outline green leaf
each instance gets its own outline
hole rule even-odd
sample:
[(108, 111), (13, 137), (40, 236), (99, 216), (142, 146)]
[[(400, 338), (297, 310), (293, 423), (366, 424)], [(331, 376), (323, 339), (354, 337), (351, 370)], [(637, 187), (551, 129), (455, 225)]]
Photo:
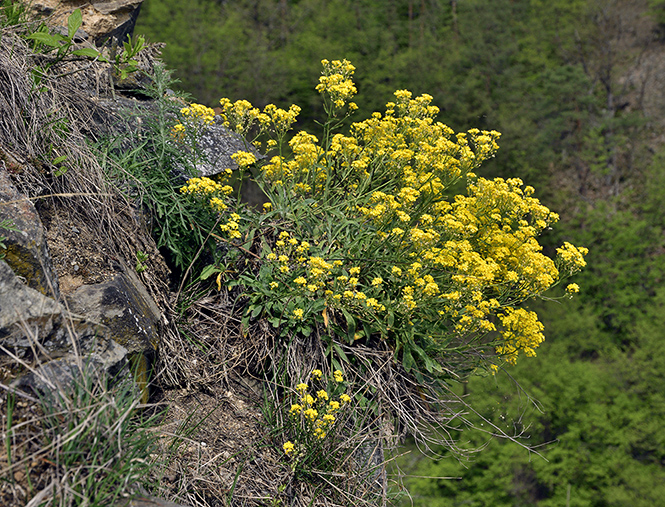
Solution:
[(404, 347), (402, 363), (404, 368), (409, 373), (415, 364), (415, 362), (411, 353), (410, 349), (406, 347)]
[(63, 175), (67, 172), (68, 168), (64, 166), (62, 166), (53, 171), (53, 176), (58, 177), (59, 177)]
[(209, 265), (204, 268), (203, 269), (199, 277), (200, 280), (205, 280), (214, 274), (220, 272), (221, 270), (215, 265)]
[(393, 328), (395, 319), (394, 312), (391, 310), (390, 309), (387, 313), (387, 325), (389, 330)]
[(59, 47), (61, 42), (65, 39), (61, 36), (57, 34), (53, 35), (45, 32), (35, 32), (26, 36), (28, 38), (51, 47)]
[(54, 159), (52, 162), (53, 165), (57, 165), (64, 161), (68, 158), (67, 155), (63, 155)]
[(356, 323), (355, 319), (349, 312), (342, 308), (342, 312), (346, 320), (347, 324), (347, 330), (349, 338), (349, 343), (353, 343), (356, 330)]
[(71, 42), (76, 32), (82, 24), (82, 15), (81, 10), (77, 8), (68, 18), (68, 37)]
[(263, 307), (260, 305), (256, 305), (258, 306), (250, 307), (251, 313), (250, 312), (251, 318), (255, 318), (263, 311)]
[(96, 49), (90, 48), (84, 48), (76, 50), (71, 53), (76, 56), (83, 56), (93, 58), (100, 58), (101, 61), (101, 54)]
[(338, 356), (346, 363), (348, 364), (350, 362), (348, 358), (341, 348), (338, 344), (333, 342), (333, 347)]

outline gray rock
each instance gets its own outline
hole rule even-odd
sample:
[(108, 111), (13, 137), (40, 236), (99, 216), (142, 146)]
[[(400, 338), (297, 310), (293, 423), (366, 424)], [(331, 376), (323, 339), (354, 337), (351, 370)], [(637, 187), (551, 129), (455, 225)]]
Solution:
[(87, 342), (91, 347), (84, 355), (70, 353), (62, 357), (48, 361), (30, 370), (12, 383), (12, 387), (24, 390), (28, 388), (34, 392), (47, 396), (54, 391), (69, 392), (68, 386), (72, 386), (75, 382), (79, 382), (86, 376), (92, 375), (98, 378), (102, 378), (102, 373), (107, 378), (116, 381), (123, 377), (122, 373), (127, 373), (127, 350), (112, 340), (96, 338)]
[(12, 183), (4, 165), (0, 165), (0, 222), (7, 220), (12, 228), (0, 230), (0, 236), (5, 237), (6, 250), (0, 252), (4, 254), (4, 260), (18, 276), (23, 277), (29, 287), (47, 296), (51, 296), (57, 299), (59, 294), (58, 279), (52, 265), (41, 220), (32, 202), (19, 192)]
[(84, 285), (78, 289), (67, 298), (70, 310), (76, 314), (85, 315), (88, 319), (99, 323), (109, 328), (113, 339), (126, 348), (131, 353), (153, 351), (159, 339), (159, 327), (162, 319), (161, 313), (137, 276), (128, 268), (122, 273), (118, 273), (109, 281), (93, 285)]
[(0, 260), (0, 346), (21, 359), (28, 356), (37, 357), (60, 357), (74, 350), (85, 353), (93, 350), (89, 342), (91, 338), (109, 338), (109, 329), (95, 322), (91, 322), (82, 317), (70, 314), (56, 301), (27, 286), (23, 282), (4, 261)]
[[(19, 358), (25, 357), (27, 352), (36, 346), (36, 342), (59, 341), (57, 329), (63, 309), (55, 300), (27, 286), (14, 272), (5, 261), (0, 260), (0, 346), (10, 350)], [(46, 352), (52, 352), (59, 347), (55, 346)]]
[(0, 261), (0, 354), (23, 364), (29, 370), (12, 383), (15, 388), (30, 388), (35, 392), (47, 393), (59, 386), (69, 384), (80, 375), (84, 365), (98, 372), (104, 372), (112, 377), (117, 375), (127, 362), (127, 350), (109, 338), (111, 332), (106, 327), (69, 313), (56, 301), (25, 285), (4, 261)]
[(230, 156), (239, 151), (246, 151), (255, 155), (257, 159), (265, 158), (252, 145), (248, 143), (239, 135), (220, 124), (217, 123), (203, 128), (197, 140), (197, 148), (202, 155), (201, 160), (194, 166), (201, 176), (210, 176), (218, 174), (228, 168), (234, 170), (238, 170), (238, 165)]
[(101, 324), (108, 328), (113, 339), (127, 349), (134, 378), (143, 394), (143, 402), (147, 402), (149, 395), (148, 386), (151, 379), (151, 368), (156, 355), (156, 348), (159, 341), (162, 315), (140, 280), (131, 270), (125, 269), (123, 273), (119, 273), (112, 279), (104, 283), (82, 286), (68, 297), (69, 309)]

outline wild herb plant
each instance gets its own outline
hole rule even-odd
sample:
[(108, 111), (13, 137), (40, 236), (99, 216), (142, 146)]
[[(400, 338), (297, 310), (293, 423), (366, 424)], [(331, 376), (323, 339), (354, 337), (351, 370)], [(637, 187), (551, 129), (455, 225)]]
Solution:
[(330, 381), (324, 380), (322, 370), (314, 369), (307, 383), (301, 382), (287, 394), (283, 408), (284, 427), (279, 429), (284, 441), (282, 448), (284, 452), (291, 460), (293, 468), (305, 473), (308, 467), (332, 471), (346, 458), (350, 450), (345, 448), (346, 454), (340, 457), (340, 448), (336, 447), (344, 439), (334, 438), (344, 424), (344, 411), (349, 409), (348, 405), (352, 399), (344, 390), (344, 379), (341, 371), (336, 370)]
[[(212, 212), (196, 204), (195, 191), (189, 195), (180, 191), (183, 185), (193, 175), (194, 167), (200, 155), (197, 151), (195, 137), (199, 127), (198, 123), (189, 121), (179, 97), (169, 95), (168, 90), (172, 83), (169, 72), (159, 65), (155, 67), (154, 86), (147, 91), (155, 100), (155, 109), (146, 112), (135, 140), (128, 144), (126, 135), (122, 132), (110, 135), (97, 145), (102, 163), (112, 180), (123, 182), (129, 193), (133, 194), (137, 205), (143, 207), (149, 216), (149, 221), (158, 247), (162, 248), (174, 267), (182, 274), (200, 256), (209, 260), (215, 249), (215, 243), (210, 236), (218, 219)], [(127, 119), (127, 128), (133, 128), (131, 119)], [(189, 125), (187, 129), (177, 127), (184, 124)]]
[(0, 4), (0, 26), (4, 27), (7, 26), (14, 26), (25, 22), (26, 18), (26, 7), (22, 2), (15, 0), (3, 0)]
[[(264, 317), (286, 337), (294, 333), (308, 334), (316, 329), (326, 341), (335, 336), (349, 344), (387, 342), (406, 370), (437, 376), (467, 372), (479, 366), (495, 370), (504, 362), (514, 364), (521, 353), (531, 357), (544, 338), (542, 323), (524, 304), (585, 267), (586, 249), (565, 242), (553, 260), (543, 253), (537, 237), (559, 218), (533, 196), (534, 189), (518, 179), (486, 179), (476, 174), (482, 163), (495, 155), (499, 132), (474, 129), (459, 134), (434, 119), (439, 111), (426, 94), (414, 98), (408, 90), (398, 90), (384, 112), (352, 124), (348, 133), (337, 132), (344, 121), (357, 107), (351, 100), (356, 92), (352, 77), (355, 69), (348, 61), (325, 61), (317, 90), (323, 95), (326, 115), (323, 140), (301, 130), (287, 142), (286, 135), (300, 111), (295, 105), (286, 111), (270, 105), (260, 111), (246, 101), (220, 100), (226, 125), (245, 135), (253, 131), (264, 137), (272, 155), (267, 163), (258, 164), (253, 154), (241, 151), (233, 156), (242, 169), (259, 165), (256, 180), (269, 199), (261, 216), (226, 213), (219, 230), (228, 243), (239, 247), (260, 236), (259, 261), (253, 270), (245, 270), (230, 283), (244, 285), (249, 302), (244, 322)], [(461, 185), (467, 192), (452, 194)], [(580, 289), (571, 283), (569, 293)]]
[(28, 34), (26, 38), (33, 41), (33, 51), (48, 54), (51, 58), (42, 65), (36, 65), (33, 69), (33, 79), (37, 87), (47, 75), (50, 69), (70, 55), (79, 56), (96, 56), (97, 52), (90, 48), (79, 49), (71, 51), (74, 44), (74, 37), (82, 22), (82, 14), (80, 9), (75, 9), (68, 18), (67, 27), (67, 35), (63, 35), (58, 33), (51, 33), (47, 25), (42, 23), (34, 32)]
[[(87, 47), (72, 49), (75, 45), (74, 38), (82, 23), (82, 12), (77, 7), (67, 19), (67, 34), (53, 33), (46, 24), (42, 23), (33, 31), (27, 34), (26, 38), (33, 41), (33, 51), (48, 55), (49, 59), (44, 61), (43, 65), (36, 65), (33, 69), (33, 77), (35, 86), (39, 86), (42, 80), (48, 76), (49, 70), (69, 57), (85, 57), (111, 64), (113, 73), (121, 80), (126, 79), (130, 74), (139, 70), (138, 62), (134, 59), (145, 46), (145, 38), (140, 35), (133, 38), (131, 36), (122, 44), (122, 50), (118, 50), (116, 41), (112, 41), (108, 54), (93, 47)], [(10, 3), (4, 11), (8, 21), (20, 19), (24, 14), (24, 10)]]
[(145, 38), (141, 35), (133, 37), (129, 36), (123, 43), (122, 51), (118, 51), (118, 48), (112, 45), (112, 51), (108, 58), (101, 53), (86, 55), (93, 58), (97, 58), (101, 61), (112, 64), (114, 73), (121, 80), (126, 79), (130, 74), (139, 70), (138, 63), (134, 58), (145, 46)]
[[(376, 492), (367, 479), (380, 472), (370, 466), (363, 452), (368, 445), (366, 427), (371, 416), (369, 407), (362, 407), (353, 400), (355, 393), (349, 393), (350, 383), (346, 382), (342, 371), (336, 370), (326, 376), (322, 370), (315, 369), (297, 384), (286, 386), (279, 399), (265, 400), (264, 417), (270, 429), (270, 436), (274, 444), (283, 454), (284, 464), (291, 469), (287, 479), (292, 486), (301, 482), (320, 488), (333, 483), (337, 492), (347, 492), (340, 496), (347, 501), (352, 497), (365, 506), (368, 497), (376, 496)], [(282, 493), (288, 484), (282, 484), (278, 491)]]

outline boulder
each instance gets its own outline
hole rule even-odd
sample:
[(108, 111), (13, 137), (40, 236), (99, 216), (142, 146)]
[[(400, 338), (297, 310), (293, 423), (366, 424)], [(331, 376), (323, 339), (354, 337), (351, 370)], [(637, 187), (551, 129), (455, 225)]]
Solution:
[(12, 383), (12, 387), (24, 390), (28, 388), (33, 391), (47, 396), (55, 391), (68, 392), (67, 386), (71, 386), (91, 375), (101, 380), (108, 379), (115, 381), (128, 378), (129, 373), (127, 369), (127, 350), (112, 340), (96, 338), (92, 340), (86, 340), (86, 346), (83, 354), (71, 352), (63, 356), (43, 363), (31, 369)]
[(46, 349), (46, 353), (53, 353), (58, 348), (57, 323), (61, 318), (63, 308), (55, 300), (28, 286), (19, 278), (5, 261), (0, 260), (0, 346), (11, 352), (20, 359), (25, 357), (39, 344), (46, 346), (48, 342), (50, 350)]
[(0, 226), (0, 237), (4, 237), (5, 249), (0, 252), (6, 262), (16, 274), (24, 279), (29, 287), (36, 290), (42, 294), (57, 299), (59, 296), (58, 279), (52, 265), (41, 220), (32, 202), (19, 192), (12, 183), (3, 163), (0, 167), (0, 223), (4, 222), (6, 227)]
[(125, 269), (120, 273), (116, 274), (112, 279), (102, 283), (91, 285), (83, 285), (67, 297), (69, 308), (73, 313), (82, 315), (109, 328), (114, 340), (126, 348), (131, 353), (139, 352), (154, 351), (159, 339), (159, 329), (162, 318), (161, 313), (137, 276), (130, 269)]
[(67, 297), (69, 309), (107, 327), (113, 339), (127, 350), (135, 380), (143, 395), (143, 401), (148, 402), (148, 386), (159, 340), (162, 315), (142, 283), (133, 271), (124, 267), (123, 272), (116, 274), (112, 279), (102, 283), (91, 285), (84, 285)]
[(101, 44), (112, 38), (125, 41), (128, 36), (132, 34), (143, 0), (91, 0), (87, 1), (75, 0), (36, 0), (30, 1), (22, 0), (29, 5), (34, 15), (45, 17), (48, 24), (53, 27), (66, 26), (69, 15), (77, 8), (81, 9), (83, 20), (81, 28), (96, 44)]
[[(201, 176), (209, 177), (220, 173), (227, 169), (238, 170), (238, 165), (230, 156), (239, 151), (246, 151), (252, 153), (258, 160), (267, 158), (252, 145), (248, 143), (241, 136), (225, 127), (221, 123), (221, 117), (216, 117), (218, 121), (214, 124), (203, 127), (196, 139), (196, 152), (201, 154), (194, 167)], [(269, 199), (251, 178), (247, 178), (242, 182), (241, 193), (241, 200), (250, 205), (259, 207)]]
[(197, 162), (196, 169), (201, 175), (207, 177), (221, 173), (228, 168), (234, 170), (238, 169), (238, 165), (230, 156), (239, 151), (245, 151), (250, 152), (255, 155), (257, 159), (264, 158), (252, 145), (247, 143), (241, 136), (225, 127), (219, 123), (216, 123), (202, 128), (200, 133), (197, 138), (197, 149), (202, 155), (200, 161)]
[(15, 373), (23, 374), (13, 383), (17, 387), (28, 387), (46, 394), (58, 384), (71, 382), (83, 364), (89, 364), (99, 371), (103, 371), (114, 377), (125, 365), (128, 351), (110, 339), (109, 328), (68, 312), (56, 301), (25, 285), (4, 261), (0, 260), (0, 358), (3, 362), (13, 364)]

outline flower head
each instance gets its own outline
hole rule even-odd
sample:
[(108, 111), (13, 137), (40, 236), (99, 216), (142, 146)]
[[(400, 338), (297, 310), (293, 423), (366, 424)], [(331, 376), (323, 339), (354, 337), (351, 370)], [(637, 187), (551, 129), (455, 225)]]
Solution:
[(290, 455), (294, 450), (295, 447), (293, 443), (289, 441), (288, 441), (283, 444), (283, 449), (286, 455)]

